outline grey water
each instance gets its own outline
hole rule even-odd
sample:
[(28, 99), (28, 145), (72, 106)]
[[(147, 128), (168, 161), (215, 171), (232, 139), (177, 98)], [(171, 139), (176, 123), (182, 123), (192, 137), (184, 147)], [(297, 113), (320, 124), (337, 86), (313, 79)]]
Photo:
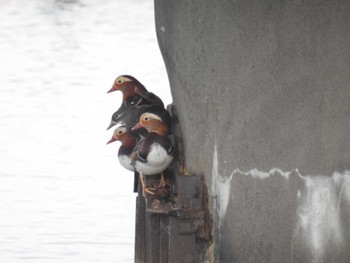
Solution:
[(133, 175), (121, 167), (117, 160), (118, 143), (105, 145), (112, 135), (112, 130), (106, 131), (112, 112), (117, 109), (121, 101), (121, 95), (117, 92), (106, 95), (117, 75), (128, 74), (135, 76), (150, 90), (158, 94), (166, 104), (172, 103), (164, 66), (156, 39), (153, 6), (152, 1), (132, 0), (35, 0), (30, 1), (12, 0), (0, 0), (0, 262), (12, 263), (17, 262), (107, 262), (133, 262), (134, 244), (135, 196), (133, 192)]

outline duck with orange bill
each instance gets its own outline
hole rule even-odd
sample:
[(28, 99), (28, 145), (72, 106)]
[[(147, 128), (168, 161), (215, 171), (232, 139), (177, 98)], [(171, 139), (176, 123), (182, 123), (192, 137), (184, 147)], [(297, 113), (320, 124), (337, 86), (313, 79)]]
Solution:
[[(108, 92), (109, 93), (115, 91), (121, 91), (123, 95), (121, 105), (117, 111), (112, 116), (121, 116), (131, 108), (138, 106), (145, 105), (159, 105), (163, 107), (165, 106), (161, 99), (152, 92), (148, 92), (146, 88), (135, 78), (129, 75), (121, 75), (116, 78), (112, 87)], [(112, 122), (111, 122), (108, 129), (116, 125)]]
[(106, 143), (108, 144), (116, 141), (120, 141), (121, 145), (118, 152), (118, 158), (121, 165), (128, 170), (133, 171), (135, 171), (134, 167), (131, 164), (130, 154), (131, 154), (136, 145), (137, 141), (137, 137), (133, 134), (127, 131), (129, 130), (124, 126), (120, 126), (115, 129), (112, 138)]
[(149, 132), (147, 136), (139, 141), (134, 149), (132, 154), (130, 155), (133, 167), (140, 173), (140, 179), (142, 186), (144, 197), (147, 193), (152, 195), (156, 194), (152, 191), (156, 188), (146, 187), (145, 183), (144, 176), (151, 175), (161, 174), (160, 184), (157, 188), (165, 186), (167, 184), (164, 178), (164, 172), (172, 162), (174, 157), (174, 148), (169, 138), (170, 132), (170, 125), (164, 122), (160, 116), (153, 112), (145, 112), (140, 116), (139, 121), (131, 130), (136, 130), (140, 128), (145, 128)]
[(137, 143), (137, 138), (134, 133), (130, 132), (125, 126), (119, 126), (114, 130), (112, 138), (106, 143), (109, 144), (116, 141), (120, 141), (121, 145), (118, 151), (118, 159), (121, 165), (126, 169), (130, 171), (134, 171), (135, 172), (134, 177), (134, 192), (137, 192), (139, 174), (138, 173), (134, 168), (131, 163), (132, 163), (130, 156)]
[(155, 104), (164, 106), (164, 105), (161, 99), (153, 93), (148, 91), (143, 84), (136, 79), (135, 77), (128, 75), (121, 75), (116, 78), (112, 87), (107, 93), (110, 93), (116, 91), (121, 91), (123, 94), (123, 101), (128, 101), (129, 98), (135, 95), (139, 95), (142, 98), (143, 102), (142, 101), (137, 104), (139, 105), (143, 105), (139, 103), (151, 104)]

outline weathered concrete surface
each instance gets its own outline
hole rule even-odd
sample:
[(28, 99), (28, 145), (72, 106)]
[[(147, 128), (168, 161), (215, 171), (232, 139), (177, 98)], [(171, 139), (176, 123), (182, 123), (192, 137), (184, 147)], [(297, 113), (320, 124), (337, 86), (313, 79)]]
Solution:
[(349, 208), (350, 198), (349, 172), (350, 164), (350, 2), (346, 0), (325, 1), (235, 0), (203, 0), (175, 1), (155, 0), (156, 26), (159, 44), (168, 72), (174, 102), (178, 112), (184, 138), (187, 168), (197, 174), (205, 174), (211, 194), (214, 223), (214, 245), (206, 252), (214, 257), (216, 262), (349, 262), (350, 256)]

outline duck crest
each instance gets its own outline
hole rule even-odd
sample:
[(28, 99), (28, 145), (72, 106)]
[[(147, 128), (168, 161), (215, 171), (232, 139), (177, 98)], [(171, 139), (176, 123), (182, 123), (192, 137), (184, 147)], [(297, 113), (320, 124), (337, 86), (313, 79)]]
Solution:
[(142, 89), (145, 89), (143, 90), (147, 91), (143, 84), (140, 83), (142, 82), (140, 82), (134, 77), (130, 75), (122, 75), (120, 76), (126, 78), (130, 80), (130, 82), (132, 82), (138, 86)]
[(140, 120), (141, 126), (145, 127), (149, 133), (153, 133), (157, 134), (162, 137), (165, 137), (169, 135), (170, 133), (170, 129), (168, 123), (164, 123), (162, 119), (156, 114), (150, 113), (149, 114), (148, 112), (141, 115)]

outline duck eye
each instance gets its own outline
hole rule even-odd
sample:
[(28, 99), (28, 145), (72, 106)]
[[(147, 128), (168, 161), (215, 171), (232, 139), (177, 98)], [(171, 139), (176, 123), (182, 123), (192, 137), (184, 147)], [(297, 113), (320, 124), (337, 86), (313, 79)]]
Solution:
[(118, 130), (118, 134), (122, 134), (124, 132), (120, 130), (119, 132)]
[(117, 83), (120, 84), (122, 83), (122, 80), (118, 80)]
[(149, 120), (149, 117), (145, 117), (144, 120), (147, 121)]

